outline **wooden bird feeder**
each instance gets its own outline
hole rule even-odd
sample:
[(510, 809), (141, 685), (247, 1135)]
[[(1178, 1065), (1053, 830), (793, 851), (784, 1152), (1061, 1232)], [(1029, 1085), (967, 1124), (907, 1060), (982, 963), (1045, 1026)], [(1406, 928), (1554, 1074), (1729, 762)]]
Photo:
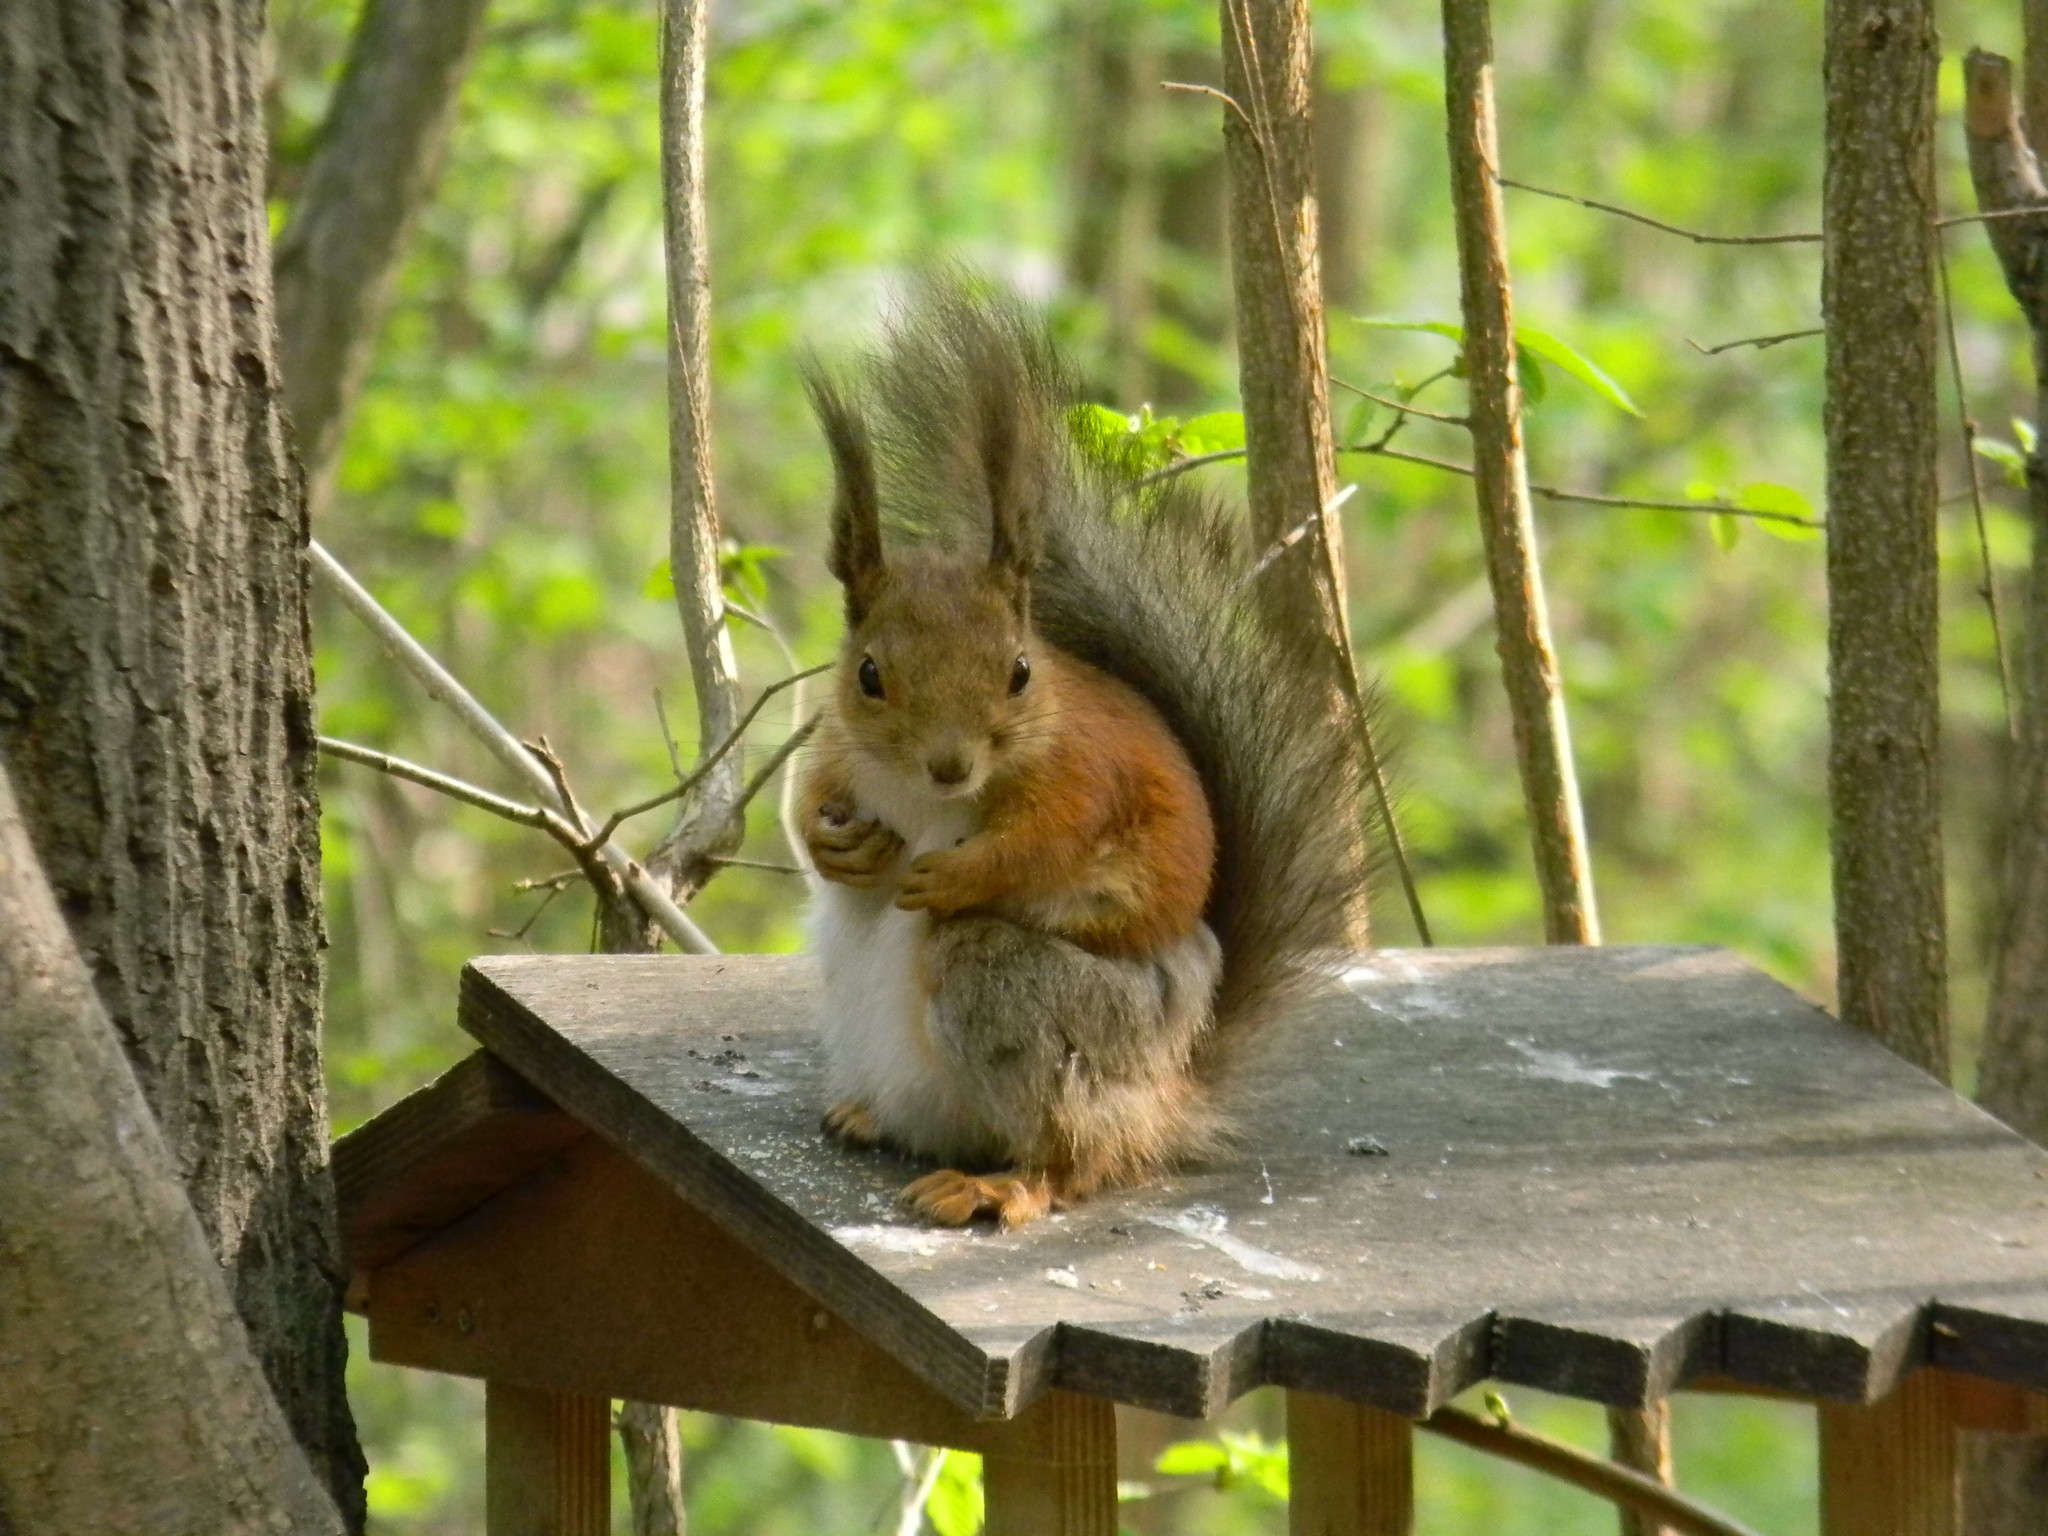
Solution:
[(914, 1167), (824, 1142), (810, 970), (800, 957), (507, 957), (476, 961), (463, 976), (459, 1019), (484, 1049), (336, 1146), (353, 1306), (368, 1316), (373, 1358), (485, 1379), (491, 1536), (597, 1536), (606, 1526), (608, 1402), (622, 1398), (981, 1452), (992, 1536), (1113, 1536), (1116, 1403), (1205, 1418), (1259, 1385), (1287, 1389), (1296, 1531), (1341, 1536), (1410, 1530), (1410, 1424), (1489, 1377), (1626, 1407), (1687, 1387), (1793, 1396), (1819, 1405), (1823, 1529), (1832, 1536), (1942, 1536), (1955, 1530), (1954, 1430), (2030, 1427), (2048, 1383), (2048, 1154), (1725, 952), (1679, 947), (1362, 953), (1338, 997), (1295, 1022), (1276, 1045), (1241, 1155), (1010, 1233), (933, 1231), (902, 1220), (892, 1200)]

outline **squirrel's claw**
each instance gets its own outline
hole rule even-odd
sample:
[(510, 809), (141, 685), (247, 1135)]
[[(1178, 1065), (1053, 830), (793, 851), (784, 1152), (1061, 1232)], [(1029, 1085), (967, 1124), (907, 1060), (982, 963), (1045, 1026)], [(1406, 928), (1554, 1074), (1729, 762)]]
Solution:
[(964, 1226), (981, 1216), (994, 1217), (1005, 1230), (1017, 1227), (1044, 1216), (1056, 1204), (1049, 1180), (1042, 1174), (1008, 1174), (979, 1177), (948, 1169), (929, 1174), (911, 1183), (899, 1194), (899, 1201), (917, 1215), (941, 1226)]
[(958, 853), (952, 850), (940, 850), (922, 855), (912, 862), (899, 884), (896, 906), (905, 910), (925, 910), (944, 918), (975, 905), (985, 896), (970, 880), (971, 870)]
[(833, 1105), (822, 1117), (821, 1128), (825, 1134), (846, 1147), (856, 1150), (866, 1150), (878, 1146), (882, 1139), (881, 1127), (871, 1109), (857, 1100), (849, 1099)]
[(894, 830), (875, 820), (832, 825), (813, 817), (805, 839), (815, 865), (826, 879), (860, 888), (870, 888), (880, 883), (881, 876), (900, 856), (904, 842)]

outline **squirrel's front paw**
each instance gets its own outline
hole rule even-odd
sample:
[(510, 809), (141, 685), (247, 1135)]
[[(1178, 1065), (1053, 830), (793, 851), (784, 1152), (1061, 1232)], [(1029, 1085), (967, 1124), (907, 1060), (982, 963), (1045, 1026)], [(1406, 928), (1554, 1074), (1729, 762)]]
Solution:
[(875, 887), (902, 853), (904, 842), (895, 831), (878, 821), (853, 819), (838, 806), (827, 804), (810, 817), (804, 829), (805, 843), (820, 874), (826, 879), (862, 889)]
[(895, 905), (901, 909), (928, 911), (939, 917), (950, 916), (986, 900), (988, 895), (981, 887), (974, 862), (956, 850), (940, 850), (921, 855), (911, 862), (900, 883)]

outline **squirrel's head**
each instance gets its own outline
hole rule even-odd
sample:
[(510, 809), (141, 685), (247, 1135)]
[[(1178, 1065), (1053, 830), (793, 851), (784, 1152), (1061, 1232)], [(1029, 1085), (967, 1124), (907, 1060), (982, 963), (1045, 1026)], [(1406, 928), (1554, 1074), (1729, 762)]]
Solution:
[(836, 475), (829, 564), (844, 589), (847, 629), (837, 681), (838, 716), (855, 744), (934, 796), (950, 798), (976, 795), (998, 768), (1046, 737), (1038, 728), (1049, 702), (1030, 616), (1030, 577), (1037, 560), (1032, 478), (1020, 465), (1017, 419), (991, 409), (981, 424), (977, 448), (989, 516), (986, 555), (915, 552), (884, 561), (877, 480), (867, 427), (857, 412), (825, 382), (813, 377), (810, 391), (833, 452)]

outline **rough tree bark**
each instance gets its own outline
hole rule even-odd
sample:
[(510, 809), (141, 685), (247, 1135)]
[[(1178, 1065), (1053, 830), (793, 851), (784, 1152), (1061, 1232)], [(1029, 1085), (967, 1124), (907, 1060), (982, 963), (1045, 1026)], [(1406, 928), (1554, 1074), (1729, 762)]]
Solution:
[(1831, 840), (1840, 1015), (1924, 1069), (1946, 1079), (1949, 1064), (1942, 848), (1939, 818), (1938, 603), (1936, 547), (1937, 333), (1934, 137), (1937, 43), (1932, 0), (1828, 0), (1824, 49), (1826, 149), (1822, 294), (1826, 341)]
[[(362, 1464), (343, 1391), (338, 1263), (320, 1060), (320, 869), (305, 595), (303, 496), (287, 450), (274, 362), (263, 169), (261, 8), (219, 0), (137, 8), (105, 0), (14, 0), (0, 9), (0, 738), (40, 860), (132, 1064), (285, 1417), (352, 1527), (362, 1521)], [(32, 1419), (28, 1434), (62, 1437), (73, 1422)]]
[(0, 1273), (0, 1366), (10, 1406), (0, 1417), (0, 1529), (21, 1532), (147, 1531), (165, 1536), (305, 1536), (344, 1529), (263, 1380), (215, 1256), (174, 1171), (173, 1160), (38, 863), (4, 764), (0, 764), (0, 1104)]
[(323, 503), (346, 419), (372, 356), (392, 280), (412, 224), (436, 177), (465, 75), (480, 37), (488, 0), (367, 0), (312, 159), (275, 255), (276, 304), (287, 402), (313, 503)]
[[(1338, 490), (1330, 422), (1315, 190), (1316, 157), (1312, 116), (1312, 44), (1309, 0), (1221, 0), (1225, 108), (1225, 154), (1229, 178), (1229, 232), (1247, 449), (1248, 489), (1254, 541), (1268, 546), (1328, 504)], [(1300, 586), (1300, 611), (1318, 611), (1309, 561), (1289, 562)], [(1340, 538), (1335, 519), (1325, 519), (1330, 538)]]
[(1500, 190), (1493, 91), (1493, 55), (1488, 0), (1444, 0), (1447, 120), (1464, 326), (1463, 357), (1467, 377), (1475, 488), (1493, 598), (1497, 634), (1549, 943), (1598, 943), (1599, 929), (1562, 689), (1550, 632), (1535, 539), (1523, 441), (1505, 224)]
[[(2037, 1141), (2048, 1143), (2048, 456), (2038, 442), (2027, 463), (2027, 504), (2034, 540), (2017, 706), (2018, 731), (2008, 779), (2010, 801), (2003, 838), (2006, 853), (1978, 1083), (1979, 1102)], [(1974, 50), (1966, 61), (1966, 141), (1978, 206), (1984, 212), (2044, 207), (2042, 219), (1991, 219), (1984, 226), (2032, 335), (2038, 421), (2048, 401), (2048, 192), (2015, 99), (2010, 62), (1998, 56)], [(1966, 1529), (1976, 1536), (2022, 1536), (2048, 1527), (2048, 1440), (2030, 1436), (1966, 1436), (1962, 1458)], [(2029, 97), (2048, 89), (2048, 2), (2032, 0), (2025, 7)]]

